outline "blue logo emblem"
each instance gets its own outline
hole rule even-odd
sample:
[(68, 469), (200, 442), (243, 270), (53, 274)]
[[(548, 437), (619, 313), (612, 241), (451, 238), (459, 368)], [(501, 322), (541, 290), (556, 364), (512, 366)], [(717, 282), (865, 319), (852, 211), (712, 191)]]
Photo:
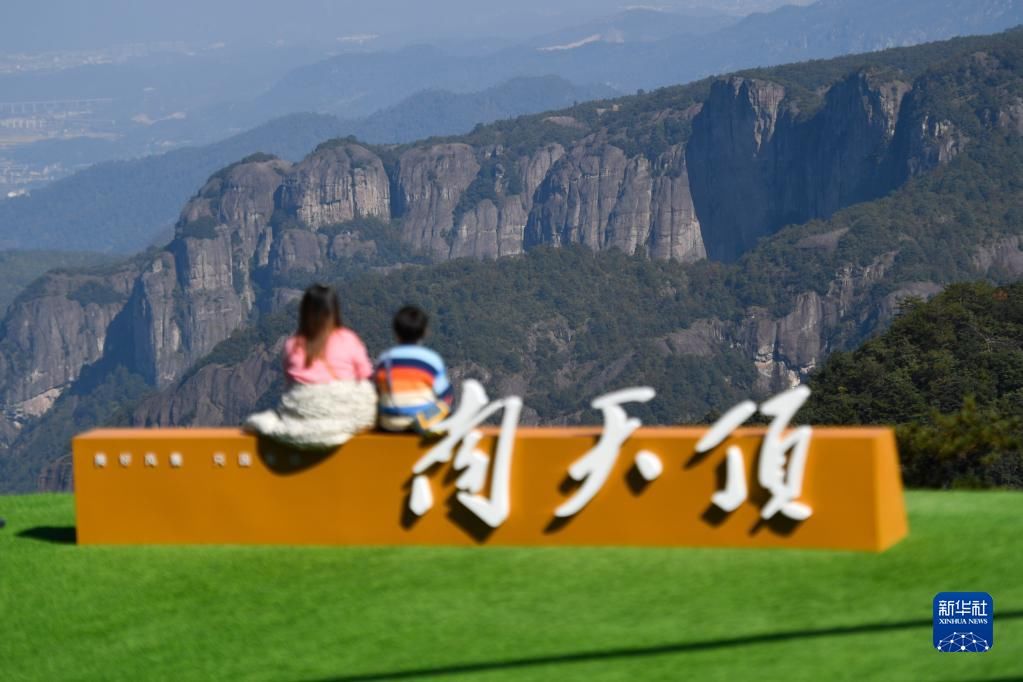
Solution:
[(938, 651), (949, 653), (986, 652), (994, 646), (993, 634), (994, 604), (991, 595), (985, 592), (940, 592), (933, 599), (933, 645)]

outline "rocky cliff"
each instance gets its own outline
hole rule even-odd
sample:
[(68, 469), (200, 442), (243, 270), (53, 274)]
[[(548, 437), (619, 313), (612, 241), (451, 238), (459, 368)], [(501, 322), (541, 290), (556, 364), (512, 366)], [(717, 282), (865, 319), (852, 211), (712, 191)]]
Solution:
[(381, 159), (365, 148), (355, 145), (324, 145), (294, 167), (281, 187), (277, 203), (283, 211), (298, 218), (303, 223), (314, 228), (351, 221), (361, 217), (371, 217), (390, 220), (390, 183)]
[(641, 254), (656, 258), (692, 262), (706, 257), (700, 223), (693, 203), (683, 146), (676, 144), (652, 160), (643, 155), (629, 156), (620, 148), (595, 136), (561, 155), (536, 191), (525, 232), (525, 246), (580, 244), (595, 250), (617, 249), (630, 254)]
[(0, 420), (0, 444), (13, 439), (24, 423), (44, 415), (87, 366), (99, 360), (107, 348), (117, 345), (117, 335), (126, 333), (124, 325), (118, 323), (118, 317), (125, 305), (139, 271), (135, 261), (120, 266), (96, 271), (74, 272), (58, 271), (45, 275), (20, 296), (10, 308), (0, 330), (0, 405), (4, 406)]
[(933, 129), (906, 131), (905, 138), (913, 140), (913, 149), (893, 145), (900, 122), (901, 106), (911, 85), (899, 80), (882, 80), (866, 72), (857, 72), (829, 88), (818, 111), (808, 116), (796, 102), (787, 101), (784, 86), (755, 79), (733, 78), (713, 84), (709, 99), (694, 122), (693, 134), (687, 150), (695, 206), (703, 224), (705, 241), (711, 258), (732, 260), (754, 246), (757, 240), (785, 225), (828, 217), (844, 206), (882, 196), (906, 180), (908, 175), (924, 172), (954, 157), (953, 149), (941, 156), (917, 153), (939, 133)]
[(155, 384), (162, 385), (179, 377), (187, 368), (245, 322), (256, 303), (256, 273), (269, 264), (276, 242), (269, 226), (277, 194), (290, 170), (290, 163), (271, 158), (257, 157), (218, 172), (184, 208), (175, 239), (146, 265), (134, 285), (127, 308), (133, 339), (132, 368)]

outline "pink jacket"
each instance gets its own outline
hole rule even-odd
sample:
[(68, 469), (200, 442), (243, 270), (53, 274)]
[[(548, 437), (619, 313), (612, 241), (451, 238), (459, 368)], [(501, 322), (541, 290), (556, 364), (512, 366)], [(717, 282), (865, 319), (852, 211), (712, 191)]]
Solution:
[(310, 366), (306, 367), (305, 341), (301, 338), (293, 335), (285, 343), (283, 357), (284, 370), (289, 383), (308, 384), (324, 384), (344, 380), (364, 380), (370, 378), (372, 366), (365, 346), (356, 333), (346, 328), (340, 328), (333, 332), (327, 342), (323, 356), (313, 361)]

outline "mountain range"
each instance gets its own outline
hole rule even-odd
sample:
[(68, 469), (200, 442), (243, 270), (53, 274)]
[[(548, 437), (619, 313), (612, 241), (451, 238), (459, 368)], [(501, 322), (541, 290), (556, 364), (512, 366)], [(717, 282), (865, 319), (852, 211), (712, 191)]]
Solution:
[(653, 424), (698, 421), (744, 397), (759, 397), (806, 379), (832, 351), (851, 349), (887, 325), (904, 299), (934, 295), (950, 282), (981, 277), (1004, 281), (1023, 275), (1023, 30), (747, 72), (605, 102), (594, 102), (478, 127), (467, 135), (382, 147), (343, 138), (325, 142), (297, 163), (259, 153), (217, 171), (182, 209), (171, 243), (114, 264), (52, 272), (32, 284), (9, 308), (0, 333), (0, 478), (7, 489), (67, 486), (67, 468), (58, 461), (73, 433), (94, 424), (236, 424), (247, 411), (268, 403), (280, 389), (277, 349), (294, 322), (294, 300), (309, 281), (332, 280), (344, 291), (346, 317), (376, 353), (387, 344), (387, 318), (396, 306), (414, 300), (432, 309), (436, 322), (431, 343), (448, 358), (454, 378), (481, 378), (495, 394), (520, 393), (527, 401), (526, 421), (567, 424), (592, 419), (585, 406), (599, 392), (640, 381), (654, 384), (660, 398), (635, 413)]
[(296, 103), (304, 110), (344, 114), (348, 112), (366, 113), (394, 102), (404, 92), (424, 87), (477, 90), (512, 76), (554, 74), (576, 83), (604, 83), (623, 92), (667, 86), (735, 70), (916, 44), (961, 35), (992, 33), (1023, 23), (1023, 0), (822, 0), (806, 6), (787, 5), (770, 12), (752, 14), (715, 30), (705, 31), (704, 18), (637, 8), (595, 24), (586, 24), (539, 41), (535, 40), (487, 54), (459, 57), (438, 47), (414, 46), (391, 52), (341, 55), (293, 70), (244, 109), (264, 117), (294, 111)]

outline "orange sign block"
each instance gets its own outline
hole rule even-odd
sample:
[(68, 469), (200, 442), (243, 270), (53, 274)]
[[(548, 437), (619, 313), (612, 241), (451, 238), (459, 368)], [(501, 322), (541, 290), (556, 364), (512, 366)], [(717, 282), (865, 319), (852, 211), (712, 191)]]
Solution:
[[(763, 521), (760, 510), (771, 494), (757, 484), (757, 454), (765, 431), (761, 428), (741, 428), (710, 453), (698, 456), (693, 448), (706, 429), (648, 427), (637, 430), (622, 447), (611, 473), (595, 497), (576, 515), (559, 520), (553, 513), (580, 485), (566, 476), (570, 465), (596, 444), (597, 428), (518, 428), (511, 462), (510, 515), (497, 529), (485, 525), (455, 498), (455, 473), (448, 462), (428, 471), (434, 505), (419, 517), (409, 510), (412, 466), (431, 446), (410, 435), (362, 434), (331, 454), (294, 452), (233, 429), (94, 430), (73, 439), (78, 541), (83, 544), (135, 544), (512, 545), (599, 545), (781, 547), (885, 550), (905, 536), (908, 530), (893, 432), (885, 428), (814, 428), (800, 500), (812, 509), (811, 517), (795, 522), (780, 514)], [(744, 453), (749, 497), (729, 514), (711, 504), (711, 495), (724, 487), (726, 448), (736, 444)], [(640, 450), (655, 454), (663, 466), (660, 475), (648, 482), (634, 463)], [(498, 430), (485, 427), (480, 449), (492, 453)], [(488, 496), (488, 482), (479, 493)]]

